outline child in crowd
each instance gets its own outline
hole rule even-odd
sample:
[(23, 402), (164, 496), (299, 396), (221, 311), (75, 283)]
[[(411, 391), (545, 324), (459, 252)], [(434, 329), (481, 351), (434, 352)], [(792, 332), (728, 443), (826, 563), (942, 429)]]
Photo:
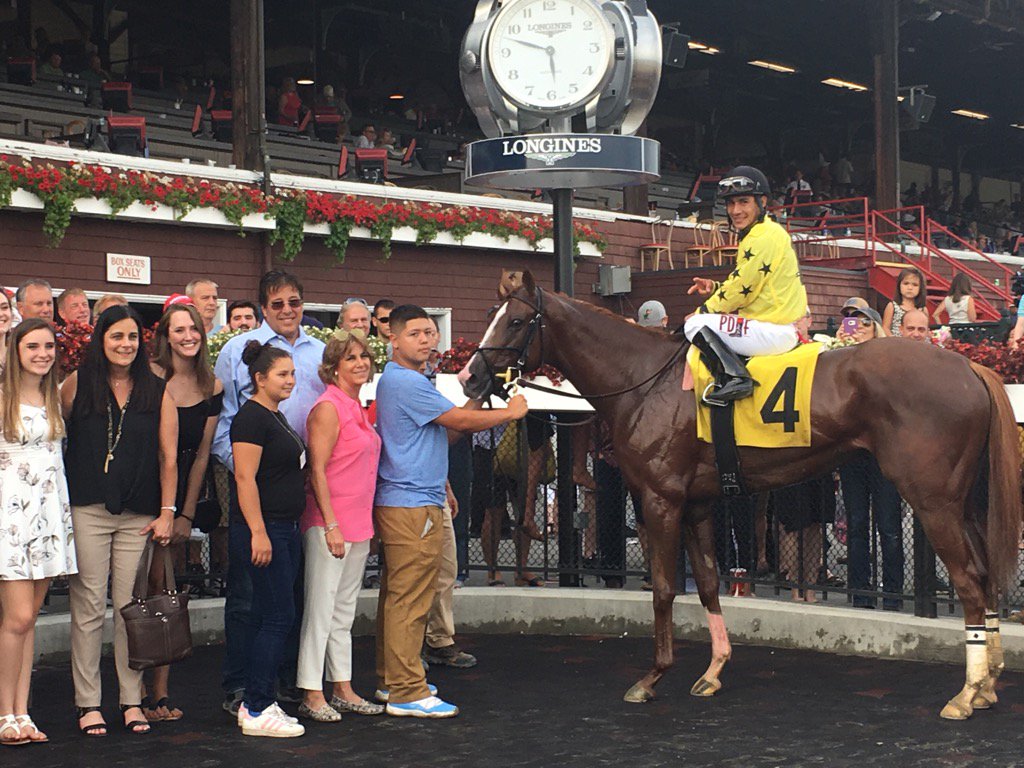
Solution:
[(893, 336), (900, 336), (902, 320), (904, 313), (909, 310), (926, 308), (926, 284), (922, 273), (914, 267), (907, 267), (900, 271), (897, 280), (897, 285), (894, 298), (885, 308), (882, 319), (882, 325), (886, 332)]

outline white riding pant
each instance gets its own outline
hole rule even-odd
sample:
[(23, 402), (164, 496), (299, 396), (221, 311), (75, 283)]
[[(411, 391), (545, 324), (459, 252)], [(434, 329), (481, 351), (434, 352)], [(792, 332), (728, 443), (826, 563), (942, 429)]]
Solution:
[(700, 328), (707, 327), (716, 333), (729, 348), (741, 356), (772, 355), (784, 353), (794, 348), (798, 342), (798, 335), (794, 324), (784, 325), (744, 318), (733, 314), (695, 314), (686, 320), (684, 327), (685, 336), (690, 341)]

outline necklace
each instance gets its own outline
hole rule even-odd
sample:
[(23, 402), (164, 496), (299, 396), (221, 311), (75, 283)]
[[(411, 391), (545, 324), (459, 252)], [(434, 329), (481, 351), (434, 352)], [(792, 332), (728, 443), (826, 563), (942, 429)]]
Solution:
[(275, 417), (297, 444), (300, 449), (300, 454), (305, 452), (306, 447), (301, 438), (292, 428), (283, 415), (278, 411), (272, 411)]
[(113, 433), (113, 416), (109, 397), (107, 405), (107, 452), (104, 464), (104, 474), (108, 473), (109, 465), (114, 457), (114, 452), (121, 440), (126, 413), (130, 403), (132, 393), (130, 390), (124, 404), (120, 409), (120, 417), (115, 437)]

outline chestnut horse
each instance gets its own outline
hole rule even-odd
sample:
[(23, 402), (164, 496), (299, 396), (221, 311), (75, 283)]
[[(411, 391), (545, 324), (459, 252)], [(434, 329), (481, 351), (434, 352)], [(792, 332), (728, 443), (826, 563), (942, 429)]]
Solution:
[[(962, 719), (996, 702), (995, 683), (1003, 667), (996, 609), (1000, 591), (1015, 572), (1022, 519), (1020, 461), (1017, 432), (1010, 404), (999, 376), (959, 355), (922, 343), (892, 337), (821, 354), (813, 380), (810, 448), (741, 448), (739, 452), (747, 489), (754, 492), (797, 483), (832, 470), (861, 452), (870, 451), (917, 515), (930, 542), (945, 565), (965, 610), (967, 666), (966, 685), (942, 710), (943, 718)], [(721, 612), (712, 515), (720, 490), (712, 445), (697, 441), (695, 394), (681, 389), (685, 365), (681, 337), (633, 325), (604, 309), (539, 289), (528, 271), (511, 288), (506, 280), (498, 296), (504, 300), (462, 377), (466, 396), (478, 400), (496, 391), (498, 373), (514, 366), (529, 370), (545, 363), (555, 366), (583, 393), (610, 428), (616, 459), (629, 486), (640, 493), (649, 537), (655, 621), (655, 666), (624, 695), (627, 702), (642, 702), (654, 697), (654, 687), (673, 663), (672, 603), (681, 526), (711, 633), (711, 663), (690, 693), (708, 697), (721, 688), (720, 674), (732, 651)]]

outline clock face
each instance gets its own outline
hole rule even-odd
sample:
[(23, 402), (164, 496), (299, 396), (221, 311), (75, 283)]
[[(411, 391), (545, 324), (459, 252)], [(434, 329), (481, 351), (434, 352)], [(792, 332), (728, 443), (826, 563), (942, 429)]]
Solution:
[(508, 98), (520, 106), (543, 110), (563, 110), (588, 102), (603, 82), (612, 59), (614, 40), (610, 24), (596, 5), (586, 0), (512, 0), (495, 18), (488, 37), (487, 48), (488, 63), (494, 80)]

